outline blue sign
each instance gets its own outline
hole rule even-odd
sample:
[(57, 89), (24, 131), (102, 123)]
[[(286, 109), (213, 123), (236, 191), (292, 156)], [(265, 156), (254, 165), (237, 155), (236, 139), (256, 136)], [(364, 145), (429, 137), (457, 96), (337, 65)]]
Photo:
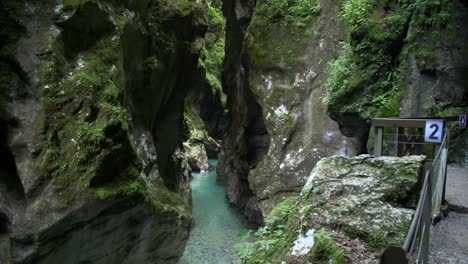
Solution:
[(459, 116), (459, 125), (460, 129), (463, 129), (467, 127), (467, 117), (466, 115), (464, 116)]

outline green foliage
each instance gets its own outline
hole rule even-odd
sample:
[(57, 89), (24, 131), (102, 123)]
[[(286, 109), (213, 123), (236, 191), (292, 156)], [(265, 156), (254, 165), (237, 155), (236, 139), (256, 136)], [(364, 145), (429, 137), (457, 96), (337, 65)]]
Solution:
[[(101, 199), (119, 196), (139, 195), (147, 198), (146, 185), (139, 176), (142, 165), (127, 137), (127, 112), (123, 105), (123, 92), (119, 42), (108, 32), (93, 37), (93, 45), (71, 57), (65, 57), (66, 46), (74, 43), (66, 43), (59, 37), (52, 47), (54, 52), (51, 64), (41, 72), (41, 100), (43, 111), (36, 120), (33, 156), (40, 172), (51, 181), (63, 196), (61, 200), (64, 204), (72, 203), (77, 196), (84, 197), (96, 196)], [(120, 161), (117, 172), (108, 173), (109, 161), (117, 156)], [(105, 5), (99, 6), (108, 15), (122, 21), (122, 15), (111, 13)], [(69, 1), (65, 3), (71, 8), (82, 5), (85, 1)], [(118, 29), (112, 34), (119, 34)]]
[(366, 25), (368, 20), (368, 17), (373, 9), (373, 3), (368, 0), (346, 0), (342, 5), (342, 9), (340, 13), (340, 18), (347, 23), (351, 31), (354, 32)]
[(343, 43), (341, 50), (341, 55), (335, 60), (330, 63), (329, 70), (329, 77), (326, 84), (326, 94), (322, 101), (326, 104), (334, 104), (337, 99), (344, 94), (350, 91), (358, 85), (360, 81), (360, 77), (356, 75), (356, 65), (354, 61), (353, 52), (351, 46), (347, 43)]
[(286, 25), (291, 24), (298, 27), (305, 27), (310, 20), (320, 13), (320, 8), (315, 0), (265, 0), (265, 10), (270, 18), (270, 20), (274, 20), (281, 19), (283, 24)]
[[(330, 63), (329, 76), (326, 86), (327, 91), (323, 101), (327, 106), (328, 111), (334, 115), (340, 112), (355, 112), (360, 114), (362, 118), (399, 116), (400, 102), (405, 90), (406, 77), (408, 70), (408, 54), (413, 49), (419, 64), (422, 68), (432, 59), (439, 32), (447, 24), (451, 7), (448, 0), (420, 0), (416, 1), (400, 0), (380, 0), (376, 1), (362, 0), (345, 0), (342, 5), (340, 17), (348, 26), (351, 32), (351, 40), (349, 44), (343, 44), (338, 58)], [(411, 24), (412, 32), (408, 35), (407, 31)]]
[(429, 27), (441, 29), (449, 22), (450, 14), (450, 10), (452, 6), (451, 1), (447, 0), (415, 0), (411, 7), (414, 9), (416, 17), (415, 21), (418, 27)]
[(234, 251), (235, 253), (243, 263), (244, 263), (250, 259), (254, 253), (255, 251), (255, 245), (254, 243), (244, 242), (243, 243), (239, 243), (234, 246)]
[(344, 249), (339, 246), (336, 242), (334, 242), (329, 232), (322, 228), (322, 229), (316, 231), (314, 235), (315, 244), (314, 246), (308, 255), (308, 259), (311, 263), (326, 264), (330, 263), (335, 264), (340, 264), (349, 263), (349, 260)]
[(254, 242), (245, 242), (237, 244), (235, 252), (242, 261), (244, 263), (263, 263), (267, 262), (274, 263), (280, 263), (286, 254), (290, 247), (292, 242), (296, 236), (294, 230), (299, 227), (297, 220), (294, 216), (297, 210), (296, 205), (299, 197), (290, 197), (278, 205), (270, 214), (265, 221), (265, 225), (259, 228), (255, 234), (257, 240)]
[[(361, 114), (362, 118), (395, 116), (399, 115), (399, 102), (405, 87), (401, 85), (405, 68), (395, 68), (395, 62), (400, 63), (394, 55), (402, 52), (394, 49), (404, 41), (405, 31), (410, 15), (409, 7), (405, 0), (399, 1), (384, 0), (372, 2), (365, 0), (347, 0), (342, 5), (340, 16), (342, 20), (346, 22), (353, 36), (358, 35), (360, 40), (342, 44), (339, 57), (330, 63), (329, 76), (326, 85), (326, 94), (323, 100), (327, 107), (328, 111), (335, 114), (339, 112), (356, 112)], [(383, 6), (387, 8), (386, 12), (380, 11)]]
[(239, 240), (245, 240), (249, 238), (252, 232), (252, 230), (248, 229), (244, 229), (240, 230), (237, 236), (238, 236)]
[(208, 7), (207, 17), (208, 21), (208, 30), (205, 36), (205, 46), (202, 48), (199, 61), (199, 65), (205, 69), (205, 77), (212, 89), (213, 94), (219, 94), (223, 105), (225, 105), (227, 100), (226, 96), (222, 90), (221, 78), (222, 66), (224, 57), (225, 39), (225, 20), (220, 10), (207, 3)]

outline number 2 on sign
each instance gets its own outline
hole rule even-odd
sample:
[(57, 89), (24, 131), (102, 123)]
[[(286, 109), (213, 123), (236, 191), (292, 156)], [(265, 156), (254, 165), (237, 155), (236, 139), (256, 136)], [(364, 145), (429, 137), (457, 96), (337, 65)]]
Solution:
[(433, 129), (433, 132), (430, 134), (429, 139), (434, 140), (438, 140), (439, 138), (437, 137), (437, 133), (439, 130), (439, 126), (436, 124), (432, 124), (431, 123), (430, 128)]
[(443, 130), (444, 126), (444, 122), (439, 120), (430, 120), (426, 122), (425, 133), (425, 140), (426, 142), (437, 143), (441, 143), (442, 141)]

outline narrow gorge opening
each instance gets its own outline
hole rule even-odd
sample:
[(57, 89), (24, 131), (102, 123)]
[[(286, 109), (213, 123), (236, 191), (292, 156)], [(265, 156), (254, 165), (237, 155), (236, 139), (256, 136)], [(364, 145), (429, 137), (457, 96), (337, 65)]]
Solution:
[[(188, 162), (193, 172), (191, 177), (192, 225), (189, 237), (180, 264), (201, 263), (241, 263), (235, 252), (236, 245), (246, 238), (241, 236), (249, 228), (258, 226), (264, 219), (256, 206), (256, 198), (249, 186), (248, 174), (251, 169), (255, 168), (267, 153), (270, 143), (269, 134), (266, 129), (262, 109), (255, 96), (248, 88), (247, 82), (235, 87), (225, 87), (225, 79), (230, 79), (235, 72), (226, 72), (227, 64), (232, 63), (233, 52), (228, 48), (226, 27), (226, 14), (221, 13), (223, 2), (215, 0), (207, 1), (207, 28), (204, 45), (201, 50), (198, 66), (193, 82), (185, 99), (184, 112), (185, 123), (188, 131), (184, 146), (188, 156)], [(242, 149), (236, 149), (236, 144), (243, 144)], [(247, 78), (247, 68), (243, 78)]]
[(212, 263), (226, 264), (233, 263), (237, 263), (238, 260), (233, 251), (234, 245), (240, 241), (239, 237), (239, 233), (245, 229), (245, 219), (233, 208), (229, 204), (226, 198), (225, 187), (223, 184), (216, 181), (218, 160), (214, 159), (208, 160), (210, 168), (209, 171), (204, 173), (192, 173), (192, 178), (191, 182), (193, 206), (192, 211), (193, 222), (190, 237), (186, 245), (185, 251), (179, 263), (181, 264), (200, 263), (207, 263), (208, 259)]

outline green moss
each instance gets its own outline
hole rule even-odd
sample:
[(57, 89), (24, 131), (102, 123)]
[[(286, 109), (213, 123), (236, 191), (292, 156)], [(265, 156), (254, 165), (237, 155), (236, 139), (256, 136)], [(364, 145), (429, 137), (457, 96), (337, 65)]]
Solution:
[(122, 181), (109, 186), (102, 187), (96, 188), (95, 193), (100, 199), (104, 200), (115, 197), (120, 196), (130, 196), (133, 194), (138, 194), (143, 195), (144, 198), (148, 197), (147, 193), (147, 189), (146, 185), (141, 178), (135, 178), (134, 180), (126, 181)]
[(202, 48), (199, 61), (200, 66), (205, 69), (205, 77), (213, 92), (211, 93), (220, 95), (219, 96), (224, 107), (226, 104), (227, 98), (222, 89), (221, 78), (222, 66), (224, 57), (225, 39), (225, 20), (220, 10), (214, 7), (209, 3), (207, 3), (207, 9), (208, 30), (205, 36), (205, 46)]
[(316, 15), (320, 13), (320, 7), (315, 0), (267, 0), (259, 6), (256, 7), (261, 9), (261, 14), (270, 22), (276, 21), (280, 19), (283, 25), (292, 25), (298, 27), (305, 27)]
[(289, 197), (277, 205), (270, 213), (266, 221), (269, 225), (270, 228), (274, 228), (276, 225), (280, 224), (285, 225), (288, 217), (293, 211), (298, 203), (300, 198), (297, 196), (291, 196), (293, 197)]
[[(111, 35), (105, 34), (96, 38), (93, 47), (81, 52), (74, 58), (65, 57), (61, 39), (54, 44), (55, 55), (53, 62), (43, 76), (41, 98), (44, 111), (37, 120), (35, 129), (37, 130), (33, 155), (41, 173), (52, 181), (62, 194), (64, 204), (71, 203), (77, 197), (96, 196), (104, 199), (116, 195), (126, 195), (138, 192), (143, 192), (143, 184), (139, 182), (139, 171), (141, 167), (141, 162), (137, 157), (127, 137), (127, 113), (123, 106), (123, 89), (121, 85), (121, 73), (119, 53), (119, 43), (113, 40)], [(109, 160), (114, 159), (121, 161), (118, 167), (119, 171), (114, 174), (107, 171)]]
[[(255, 65), (260, 66), (267, 67), (284, 63), (291, 65), (298, 62), (302, 49), (302, 44), (306, 33), (311, 34), (310, 30), (306, 28), (321, 11), (316, 1), (304, 0), (297, 1), (285, 0), (268, 0), (259, 2), (256, 9), (246, 37), (246, 44), (249, 48), (251, 57)], [(281, 41), (272, 42), (271, 39), (281, 39)]]
[(199, 7), (199, 5), (191, 1), (185, 0), (163, 0), (160, 6), (163, 8), (162, 12), (168, 12), (169, 16), (174, 16), (174, 14), (178, 14), (176, 15), (182, 17), (190, 15), (194, 10), (195, 9)]
[[(414, 50), (420, 66), (424, 66), (433, 56), (438, 39), (437, 35), (448, 22), (448, 15), (451, 11), (449, 1), (440, 1), (420, 0), (413, 3), (401, 0), (381, 0), (372, 2), (364, 0), (347, 0), (343, 2), (340, 14), (341, 19), (346, 22), (351, 33), (351, 40), (349, 44), (343, 44), (339, 57), (330, 64), (329, 76), (327, 84), (327, 93), (324, 100), (329, 112), (333, 115), (344, 112), (352, 112), (359, 113), (363, 119), (379, 117), (399, 116), (401, 99), (405, 91), (405, 85), (408, 68), (409, 52)], [(407, 31), (411, 22), (412, 31), (408, 38)]]
[(158, 212), (175, 213), (180, 217), (188, 219), (190, 218), (190, 207), (187, 202), (187, 201), (183, 199), (180, 195), (174, 192), (162, 188), (158, 190), (158, 191), (154, 197), (150, 200), (155, 208)]
[(72, 7), (74, 8), (82, 6), (86, 3), (91, 1), (93, 0), (64, 0), (63, 4), (65, 8), (66, 7)]
[(340, 264), (349, 263), (349, 260), (345, 251), (334, 241), (329, 232), (322, 228), (322, 229), (316, 231), (314, 235), (315, 245), (309, 253), (307, 257), (311, 263), (324, 264), (332, 263), (333, 264)]
[(186, 100), (185, 107), (184, 116), (185, 122), (189, 128), (191, 130), (195, 130), (207, 132), (206, 131), (205, 125), (203, 121), (196, 112)]

